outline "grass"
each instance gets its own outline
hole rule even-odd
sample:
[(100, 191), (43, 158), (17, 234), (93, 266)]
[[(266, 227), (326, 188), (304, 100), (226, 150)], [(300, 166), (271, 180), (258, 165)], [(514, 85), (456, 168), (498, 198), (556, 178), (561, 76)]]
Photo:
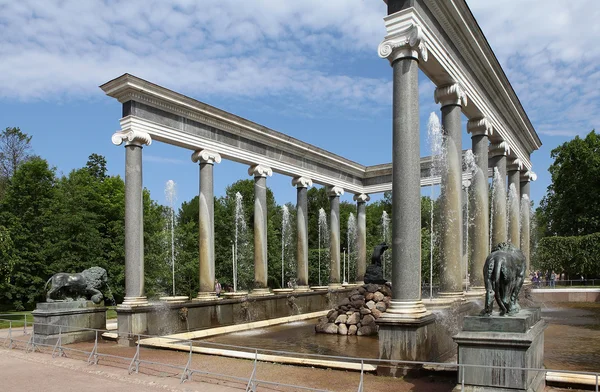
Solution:
[[(26, 315), (28, 327), (33, 323), (33, 317), (30, 311), (9, 311), (5, 312), (0, 312), (0, 329), (9, 328), (10, 323), (8, 320), (12, 321), (12, 327), (23, 327), (24, 323), (24, 319)], [(108, 306), (106, 314), (107, 319), (117, 319), (116, 306)]]

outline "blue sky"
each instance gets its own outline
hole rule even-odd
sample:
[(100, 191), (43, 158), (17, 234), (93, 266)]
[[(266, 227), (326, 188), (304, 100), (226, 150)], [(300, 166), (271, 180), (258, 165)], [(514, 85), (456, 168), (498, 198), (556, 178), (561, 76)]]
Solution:
[[(158, 1), (0, 0), (0, 128), (15, 126), (33, 136), (33, 151), (45, 158), (62, 174), (83, 166), (91, 152), (106, 156), (110, 173), (124, 175), (124, 148), (111, 145), (110, 136), (119, 129), (120, 103), (104, 94), (97, 86), (127, 72), (182, 93), (366, 165), (391, 161), (391, 69), (388, 62), (377, 57), (377, 46), (386, 34), (382, 18), (386, 13), (384, 1), (370, 0), (238, 1), (196, 0)], [(596, 42), (600, 35), (600, 7), (595, 0), (562, 1), (556, 0), (467, 0), (542, 140), (543, 146), (531, 156), (538, 181), (532, 184), (532, 197), (537, 205), (549, 184), (550, 150), (574, 137), (600, 127), (600, 47)], [(190, 152), (157, 142), (144, 149), (144, 183), (156, 200), (165, 204), (164, 187), (168, 180), (176, 181), (179, 202), (191, 199), (198, 191), (198, 166), (190, 161)], [(429, 155), (425, 128), (430, 111), (440, 112), (433, 100), (433, 84), (420, 75), (421, 155)], [(246, 166), (225, 161), (215, 166), (215, 193), (220, 196), (233, 181), (248, 178)], [(267, 180), (279, 203), (296, 202), (290, 178), (276, 174)], [(463, 148), (471, 148), (470, 136), (463, 133)], [(351, 202), (351, 194), (341, 198)]]

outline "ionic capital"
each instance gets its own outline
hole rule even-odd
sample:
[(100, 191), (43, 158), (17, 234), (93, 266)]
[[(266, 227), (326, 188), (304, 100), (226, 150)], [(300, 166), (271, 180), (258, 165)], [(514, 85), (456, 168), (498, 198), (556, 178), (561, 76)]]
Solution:
[(420, 26), (412, 23), (407, 27), (402, 26), (392, 23), (386, 23), (388, 32), (384, 40), (379, 44), (378, 53), (381, 58), (387, 58), (391, 65), (395, 60), (403, 58), (412, 58), (419, 59), (419, 54), (424, 61), (427, 61), (428, 55), (427, 49), (425, 43), (425, 39)]
[(252, 166), (248, 169), (248, 173), (250, 176), (254, 176), (255, 178), (264, 177), (268, 177), (272, 176), (273, 173), (271, 168), (263, 165), (258, 164)]
[(307, 188), (312, 186), (313, 184), (311, 179), (304, 177), (294, 177), (292, 180), (292, 186), (294, 186), (298, 188)]
[(203, 163), (212, 164), (221, 162), (221, 155), (216, 152), (209, 150), (197, 150), (192, 153), (191, 158), (194, 163), (198, 162)]
[(493, 134), (493, 127), (485, 117), (481, 117), (483, 118), (470, 119), (467, 124), (467, 132), (474, 136), (489, 136)]
[(369, 201), (370, 201), (370, 196), (367, 194), (361, 193), (363, 194), (355, 194), (352, 199), (358, 203), (365, 203)]
[(527, 182), (536, 181), (537, 179), (537, 174), (530, 170), (525, 171), (521, 172), (520, 179), (521, 182)]
[(434, 98), (436, 103), (440, 103), (442, 107), (451, 105), (466, 106), (467, 104), (467, 96), (462, 87), (457, 83), (452, 84), (436, 88), (434, 94)]
[(328, 186), (327, 188), (327, 192), (328, 196), (333, 197), (338, 197), (344, 194), (344, 191), (342, 187), (336, 186)]
[(152, 140), (149, 134), (145, 132), (137, 130), (129, 129), (124, 131), (119, 131), (113, 134), (111, 139), (113, 144), (118, 146), (125, 142), (125, 146), (133, 145), (141, 147), (145, 144), (149, 146), (151, 144)]
[(518, 158), (513, 158), (515, 159), (510, 159), (507, 164), (507, 171), (518, 171), (522, 170), (523, 166), (523, 162)]
[(501, 141), (499, 142), (491, 143), (489, 149), (489, 153), (490, 157), (503, 156), (507, 156), (510, 152), (510, 147), (506, 141)]

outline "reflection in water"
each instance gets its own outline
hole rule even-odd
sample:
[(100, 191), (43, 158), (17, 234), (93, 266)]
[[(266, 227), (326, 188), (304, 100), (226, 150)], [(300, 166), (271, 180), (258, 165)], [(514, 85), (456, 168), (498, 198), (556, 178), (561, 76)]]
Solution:
[(378, 342), (377, 337), (332, 335), (326, 334), (315, 334), (316, 319), (312, 319), (248, 331), (238, 332), (202, 339), (203, 342), (209, 342), (263, 349), (327, 355), (372, 358), (378, 358)]
[(547, 307), (542, 307), (542, 316), (548, 321), (549, 325), (545, 332), (545, 351), (544, 363), (547, 368), (568, 370), (591, 371), (598, 371), (600, 367), (600, 303), (559, 303), (555, 304), (546, 304)]
[[(600, 303), (560, 303), (560, 304), (542, 304), (542, 316), (548, 321), (549, 325), (545, 333), (545, 367), (552, 369), (591, 371), (598, 371), (600, 367)], [(378, 358), (378, 344), (377, 337), (332, 335), (326, 334), (315, 334), (314, 329), (316, 319), (281, 325), (211, 337), (201, 341), (263, 349), (340, 356), (371, 358)]]

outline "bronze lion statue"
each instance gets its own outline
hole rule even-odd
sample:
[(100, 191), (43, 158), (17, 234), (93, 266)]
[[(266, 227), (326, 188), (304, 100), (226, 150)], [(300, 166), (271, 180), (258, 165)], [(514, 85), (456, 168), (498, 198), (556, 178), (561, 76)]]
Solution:
[(104, 296), (100, 290), (107, 286), (107, 274), (106, 270), (100, 267), (92, 267), (80, 273), (56, 273), (45, 283), (44, 291), (51, 282), (51, 286), (46, 295), (46, 302), (62, 301), (90, 300), (97, 305), (103, 300)]
[(498, 304), (500, 309), (500, 315), (510, 315), (518, 313), (520, 309), (517, 299), (523, 284), (525, 276), (526, 261), (523, 252), (509, 243), (501, 243), (492, 249), (491, 253), (486, 259), (483, 270), (486, 293), (485, 300), (485, 307), (481, 314), (489, 317), (492, 313), (494, 298)]

